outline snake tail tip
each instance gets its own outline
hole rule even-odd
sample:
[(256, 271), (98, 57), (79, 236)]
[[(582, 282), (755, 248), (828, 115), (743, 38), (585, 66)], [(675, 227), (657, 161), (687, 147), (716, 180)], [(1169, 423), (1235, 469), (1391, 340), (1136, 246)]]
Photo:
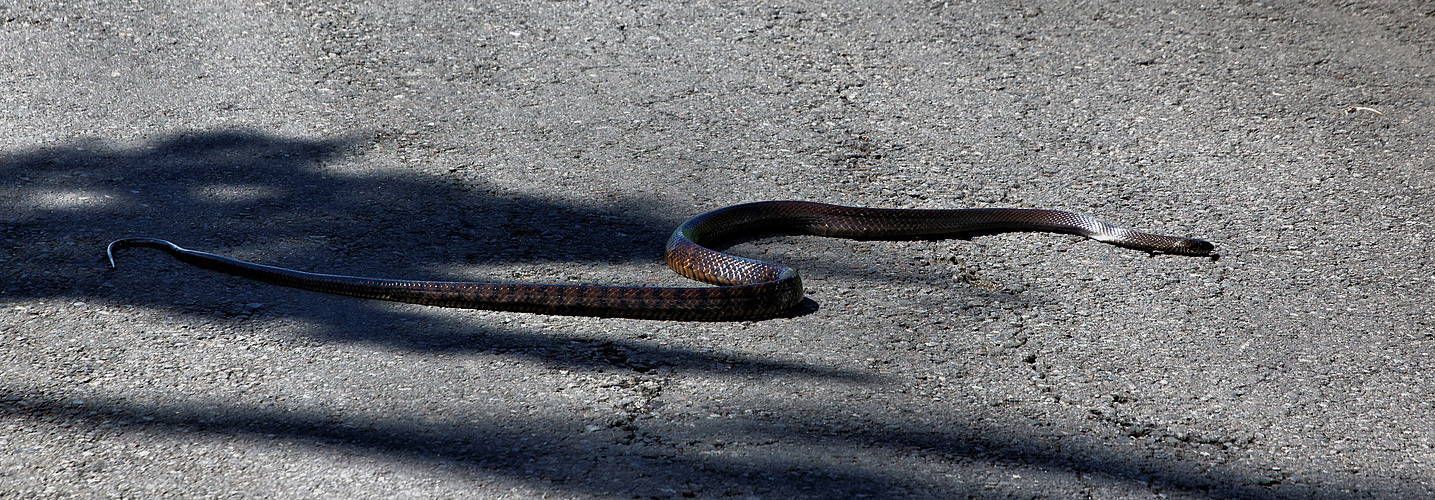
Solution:
[(122, 238), (110, 242), (106, 247), (106, 255), (110, 269), (116, 269), (117, 267), (116, 261), (114, 255), (115, 249), (121, 249), (128, 248), (133, 241), (138, 240), (135, 238)]

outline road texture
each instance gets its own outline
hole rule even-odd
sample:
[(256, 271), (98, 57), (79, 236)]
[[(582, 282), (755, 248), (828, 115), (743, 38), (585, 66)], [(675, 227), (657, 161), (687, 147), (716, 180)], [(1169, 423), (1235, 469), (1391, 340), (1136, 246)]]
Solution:
[[(0, 14), (0, 497), (381, 498), (1409, 498), (1435, 496), (1435, 270), (1435, 161), (1435, 13), (1426, 2), (921, 2), (611, 2), (3, 0)], [(734, 245), (732, 253), (788, 263), (804, 272), (812, 305), (796, 316), (756, 322), (702, 323), (582, 318), (445, 309), (336, 297), (267, 285), (183, 265), (152, 249), (125, 250), (109, 271), (103, 245), (115, 238), (147, 235), (230, 256), (319, 272), (396, 278), (683, 285), (658, 259), (668, 233), (688, 217), (725, 205), (772, 198), (894, 208), (1033, 207), (1071, 210), (1140, 229), (1216, 242), (1220, 259), (1154, 256), (1065, 235), (1018, 233), (945, 241), (864, 242), (785, 236)]]

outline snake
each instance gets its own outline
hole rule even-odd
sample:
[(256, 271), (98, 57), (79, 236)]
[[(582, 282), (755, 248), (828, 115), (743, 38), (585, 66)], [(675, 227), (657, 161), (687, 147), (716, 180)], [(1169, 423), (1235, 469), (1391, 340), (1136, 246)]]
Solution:
[(159, 248), (183, 263), (267, 283), (317, 292), (436, 306), (560, 315), (698, 321), (735, 321), (768, 319), (792, 313), (804, 301), (804, 291), (798, 270), (785, 265), (726, 254), (707, 247), (770, 235), (810, 235), (858, 240), (931, 240), (1008, 232), (1047, 232), (1073, 234), (1110, 244), (1156, 254), (1210, 256), (1216, 247), (1204, 240), (1138, 232), (1077, 213), (1055, 210), (1015, 208), (911, 209), (853, 207), (803, 201), (764, 201), (724, 207), (692, 218), (680, 226), (667, 241), (664, 257), (669, 267), (684, 277), (718, 286), (708, 287), (665, 287), (401, 280), (319, 274), (248, 262), (181, 247), (163, 239), (140, 237), (115, 240), (105, 248), (111, 270), (116, 268), (114, 251), (133, 247)]

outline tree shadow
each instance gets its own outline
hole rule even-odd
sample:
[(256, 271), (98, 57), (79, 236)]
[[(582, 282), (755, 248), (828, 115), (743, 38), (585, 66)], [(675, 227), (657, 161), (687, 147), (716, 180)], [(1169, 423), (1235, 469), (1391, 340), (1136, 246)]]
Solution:
[[(130, 250), (119, 256), (121, 269), (109, 270), (101, 249), (112, 239), (135, 236), (161, 237), (191, 248), (217, 250), (269, 264), (335, 274), (364, 275), (410, 279), (464, 279), (433, 270), (452, 263), (495, 264), (613, 263), (658, 262), (667, 236), (678, 223), (655, 215), (666, 211), (632, 202), (597, 208), (462, 190), (437, 179), (361, 171), (343, 159), (363, 151), (374, 139), (362, 135), (322, 141), (278, 138), (243, 130), (182, 134), (133, 149), (114, 150), (92, 141), (8, 154), (0, 159), (0, 176), (5, 176), (6, 221), (0, 233), (8, 247), (1, 301), (61, 297), (171, 309), (188, 314), (246, 318), (256, 313), (309, 319), (321, 328), (313, 334), (331, 340), (385, 343), (416, 350), (499, 351), (577, 367), (618, 366), (643, 370), (659, 367), (701, 371), (721, 367), (857, 380), (870, 378), (866, 373), (778, 362), (748, 356), (703, 354), (620, 339), (602, 340), (548, 333), (524, 327), (443, 323), (405, 337), (379, 325), (391, 324), (396, 313), (379, 303), (280, 288), (185, 266), (159, 253)], [(596, 347), (624, 355), (597, 357), (578, 354)]]
[[(124, 255), (122, 267), (144, 271), (111, 273), (102, 250), (111, 239), (133, 236), (160, 236), (186, 246), (287, 267), (338, 274), (371, 275), (370, 269), (409, 279), (452, 279), (433, 270), (446, 263), (652, 263), (677, 221), (662, 207), (634, 201), (597, 208), (512, 196), (481, 186), (451, 186), (441, 180), (370, 172), (342, 160), (367, 148), (372, 138), (360, 135), (321, 141), (279, 138), (244, 130), (181, 134), (127, 150), (87, 141), (4, 155), (0, 160), (0, 201), (5, 209), (2, 302), (37, 299), (91, 300), (176, 310), (188, 315), (249, 316), (259, 303), (268, 315), (304, 318), (325, 329), (315, 334), (326, 340), (388, 343), (402, 349), (501, 353), (535, 358), (559, 366), (644, 372), (665, 367), (676, 371), (777, 374), (880, 385), (881, 378), (867, 373), (750, 356), (706, 354), (630, 340), (582, 337), (527, 327), (445, 324), (409, 338), (396, 338), (386, 326), (396, 313), (372, 302), (278, 288), (189, 267), (156, 252)], [(324, 417), (264, 409), (155, 406), (91, 398), (81, 406), (43, 395), (6, 393), (0, 403), (0, 414), (177, 431), (182, 429), (311, 443), (538, 479), (575, 492), (599, 494), (613, 484), (654, 497), (673, 484), (723, 484), (735, 493), (811, 497), (893, 496), (923, 488), (937, 496), (1004, 496), (1019, 493), (990, 486), (912, 485), (914, 471), (836, 465), (797, 455), (757, 462), (715, 453), (642, 451), (585, 441), (556, 430), (530, 438), (536, 429), (567, 429), (572, 422), (535, 422), (520, 433), (493, 422), (464, 425), (420, 425), (397, 421), (338, 423)], [(824, 431), (793, 415), (778, 415), (744, 432), (819, 446), (849, 446), (942, 454), (980, 463), (1016, 463), (1140, 484), (1158, 483), (1168, 490), (1215, 498), (1294, 498), (1259, 485), (1251, 474), (1181, 461), (1125, 457), (1096, 447), (1065, 448), (1035, 438), (1013, 437), (999, 429), (975, 425), (963, 431)], [(834, 417), (845, 428), (926, 428), (912, 422), (864, 422)], [(594, 462), (627, 461), (633, 467), (604, 467), (593, 477)], [(695, 433), (709, 435), (725, 432), (698, 424)], [(654, 436), (673, 444), (678, 436)]]

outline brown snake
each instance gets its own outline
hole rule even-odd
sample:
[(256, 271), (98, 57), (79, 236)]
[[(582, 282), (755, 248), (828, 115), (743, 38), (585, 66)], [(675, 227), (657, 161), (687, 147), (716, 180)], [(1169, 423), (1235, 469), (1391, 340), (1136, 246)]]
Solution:
[(268, 283), (326, 293), (447, 307), (515, 311), (548, 314), (678, 320), (745, 320), (771, 318), (795, 309), (804, 297), (798, 271), (784, 265), (728, 255), (702, 246), (761, 235), (812, 235), (864, 240), (898, 240), (929, 239), (1014, 231), (1037, 231), (1075, 234), (1116, 245), (1150, 252), (1200, 256), (1209, 255), (1215, 247), (1206, 241), (1136, 232), (1072, 212), (1031, 209), (886, 209), (850, 207), (799, 201), (766, 201), (726, 207), (692, 218), (677, 229), (669, 240), (664, 255), (669, 266), (683, 276), (719, 286), (702, 288), (418, 281), (395, 280), (316, 274), (246, 262), (183, 248), (162, 239), (130, 238), (113, 241), (107, 248), (111, 269), (115, 267), (114, 250), (132, 247), (158, 248), (186, 263)]

